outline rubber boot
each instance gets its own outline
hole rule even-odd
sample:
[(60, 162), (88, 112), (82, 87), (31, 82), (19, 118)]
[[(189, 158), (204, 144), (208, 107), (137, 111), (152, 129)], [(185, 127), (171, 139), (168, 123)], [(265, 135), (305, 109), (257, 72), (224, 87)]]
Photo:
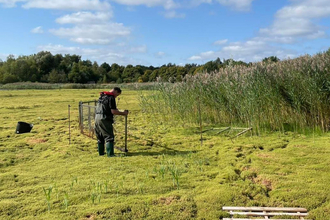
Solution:
[(100, 143), (96, 144), (98, 145), (98, 151), (100, 156), (104, 155), (105, 153), (105, 148), (104, 143)]
[(107, 156), (110, 157), (114, 157), (115, 156), (114, 153), (114, 142), (107, 142), (106, 144), (106, 148)]

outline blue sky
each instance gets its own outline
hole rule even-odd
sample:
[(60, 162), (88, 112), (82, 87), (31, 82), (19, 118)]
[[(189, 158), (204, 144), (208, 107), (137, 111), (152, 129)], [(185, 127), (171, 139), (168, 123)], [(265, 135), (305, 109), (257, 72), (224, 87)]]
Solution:
[(240, 60), (247, 62), (257, 62), (268, 56), (276, 56), (282, 59), (292, 58), (306, 54), (313, 54), (327, 50), (330, 46), (330, 0), (324, 0), (151, 0), (0, 0), (0, 59), (5, 60), (8, 55), (12, 53), (15, 57), (33, 54), (43, 50), (63, 54), (74, 54), (81, 55), (83, 59), (89, 59), (100, 64), (104, 62), (125, 65), (130, 64), (135, 65), (158, 66), (169, 63), (180, 65), (191, 63), (201, 64), (217, 58)]

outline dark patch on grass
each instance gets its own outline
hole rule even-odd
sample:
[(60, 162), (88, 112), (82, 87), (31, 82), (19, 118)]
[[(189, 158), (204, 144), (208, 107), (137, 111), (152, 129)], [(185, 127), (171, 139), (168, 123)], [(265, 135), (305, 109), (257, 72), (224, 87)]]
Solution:
[(239, 158), (246, 156), (242, 153), (239, 153), (235, 156), (238, 158)]
[(241, 173), (241, 170), (239, 169), (234, 169), (234, 172), (238, 175), (242, 174)]
[(131, 207), (127, 206), (129, 207), (125, 207), (127, 208), (121, 210), (121, 212), (124, 216), (125, 213), (130, 213), (132, 211)]

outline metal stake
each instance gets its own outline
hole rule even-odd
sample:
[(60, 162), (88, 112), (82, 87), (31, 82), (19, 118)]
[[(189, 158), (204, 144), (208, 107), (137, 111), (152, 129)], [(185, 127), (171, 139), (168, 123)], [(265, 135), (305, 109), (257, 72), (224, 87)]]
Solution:
[(69, 146), (71, 143), (71, 137), (70, 124), (70, 107), (72, 106), (68, 105), (68, 112), (69, 126)]
[(127, 115), (125, 115), (125, 152), (128, 152), (127, 147)]

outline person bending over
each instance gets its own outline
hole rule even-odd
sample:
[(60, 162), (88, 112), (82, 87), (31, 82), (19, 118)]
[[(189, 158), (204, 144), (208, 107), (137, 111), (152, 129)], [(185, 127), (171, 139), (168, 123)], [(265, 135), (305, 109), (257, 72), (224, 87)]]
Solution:
[(121, 89), (118, 87), (114, 87), (111, 91), (107, 92), (100, 92), (100, 96), (96, 107), (95, 116), (95, 131), (97, 139), (98, 151), (100, 156), (105, 154), (104, 151), (106, 147), (106, 152), (108, 157), (114, 157), (114, 140), (115, 138), (113, 130), (113, 115), (128, 115), (128, 110), (123, 111), (119, 111), (117, 108), (115, 99), (121, 94)]

